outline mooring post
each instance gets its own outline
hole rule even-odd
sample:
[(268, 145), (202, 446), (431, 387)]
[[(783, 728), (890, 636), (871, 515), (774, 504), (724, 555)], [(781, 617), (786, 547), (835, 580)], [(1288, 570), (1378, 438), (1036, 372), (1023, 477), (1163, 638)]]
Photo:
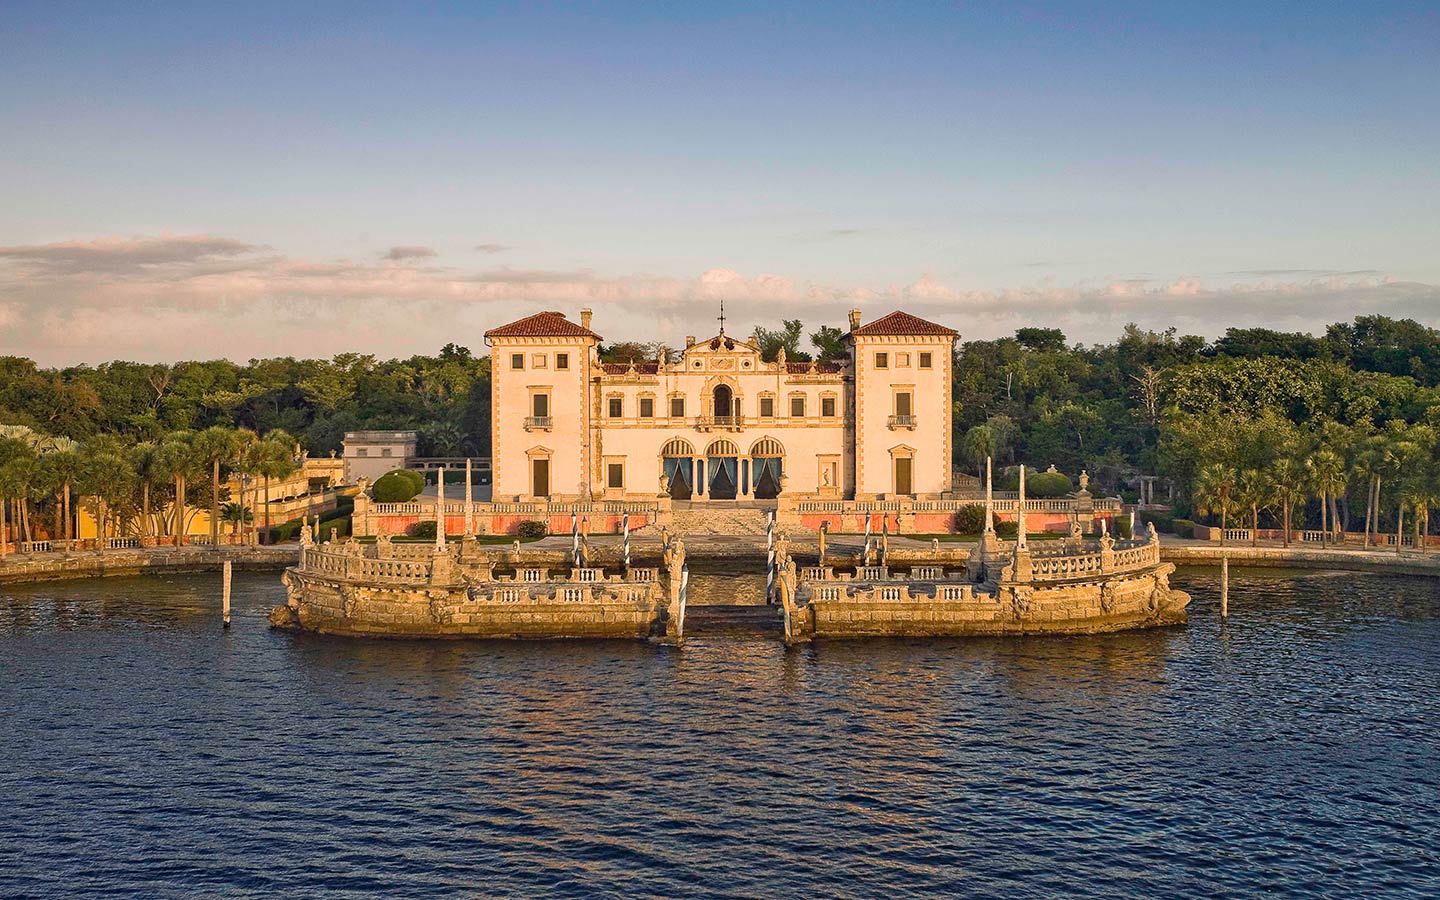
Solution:
[(1221, 604), (1220, 613), (1222, 622), (1228, 618), (1228, 590), (1229, 578), (1228, 555), (1222, 555), (1221, 576)]
[(231, 622), (231, 595), (232, 573), (232, 562), (229, 558), (223, 562), (222, 575), (222, 606), (223, 628), (229, 629)]

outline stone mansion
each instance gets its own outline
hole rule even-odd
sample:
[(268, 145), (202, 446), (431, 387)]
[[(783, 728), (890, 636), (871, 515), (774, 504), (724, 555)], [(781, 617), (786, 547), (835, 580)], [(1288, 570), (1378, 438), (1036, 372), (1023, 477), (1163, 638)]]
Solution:
[(689, 337), (678, 362), (601, 363), (590, 310), (581, 310), (578, 323), (557, 312), (542, 312), (488, 331), (484, 336), (492, 349), (492, 459), (494, 500), (571, 499), (653, 500), (658, 494), (696, 503), (766, 500), (780, 496), (822, 499), (942, 498), (951, 491), (951, 357), (956, 331), (898, 310), (865, 325), (858, 310), (850, 312), (846, 359), (822, 362), (764, 361), (756, 344), (722, 333), (701, 342)]

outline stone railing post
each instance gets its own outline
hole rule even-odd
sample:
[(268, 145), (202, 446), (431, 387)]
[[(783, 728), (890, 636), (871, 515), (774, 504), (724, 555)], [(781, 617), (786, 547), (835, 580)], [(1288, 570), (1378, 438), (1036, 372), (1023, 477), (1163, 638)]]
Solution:
[(357, 536), (371, 536), (370, 507), (371, 501), (367, 494), (362, 491), (355, 498), (355, 504), (352, 514), (352, 522), (355, 527), (353, 533)]

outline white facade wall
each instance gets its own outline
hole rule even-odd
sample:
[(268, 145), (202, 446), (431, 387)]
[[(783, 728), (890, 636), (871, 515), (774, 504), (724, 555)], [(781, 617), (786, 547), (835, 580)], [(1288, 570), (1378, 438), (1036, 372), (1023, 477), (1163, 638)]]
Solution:
[[(595, 370), (595, 339), (580, 337), (494, 337), (492, 343), (492, 463), (493, 497), (498, 500), (535, 497), (533, 459), (549, 459), (549, 495), (558, 497), (581, 496), (590, 482), (590, 415), (588, 383)], [(546, 394), (550, 421), (548, 427), (533, 423), (535, 394)], [(512, 357), (517, 354), (523, 357), (523, 368), (514, 368)], [(565, 355), (567, 368), (556, 368), (561, 354)]]
[[(856, 388), (856, 498), (863, 499), (897, 493), (895, 458), (907, 456), (913, 458), (911, 493), (922, 496), (939, 494), (951, 490), (951, 350), (954, 339), (948, 336), (854, 336), (852, 355)], [(911, 394), (913, 427), (891, 423), (897, 412), (896, 395), (903, 392)], [(920, 353), (931, 353), (931, 366), (927, 369), (919, 366)], [(877, 354), (886, 354), (886, 368), (877, 368)]]
[[(654, 498), (661, 490), (662, 450), (671, 439), (682, 439), (705, 464), (705, 480), (692, 486), (692, 500), (707, 500), (714, 466), (707, 461), (714, 443), (727, 440), (737, 449), (737, 500), (750, 499), (754, 480), (752, 456), (759, 441), (776, 440), (782, 449), (784, 494), (842, 498), (896, 494), (894, 458), (912, 458), (911, 494), (932, 496), (950, 490), (950, 358), (953, 336), (855, 336), (850, 365), (813, 367), (808, 364), (765, 363), (754, 345), (732, 338), (693, 343), (675, 365), (601, 366), (595, 337), (493, 337), (492, 342), (492, 463), (496, 500), (535, 497), (532, 460), (549, 459), (550, 497)], [(911, 421), (895, 422), (895, 394), (902, 390), (911, 394)], [(716, 419), (715, 391), (721, 384), (730, 390), (733, 404), (725, 418)], [(549, 422), (542, 426), (533, 420), (535, 394), (548, 395)], [(621, 465), (622, 485), (610, 485), (611, 464)], [(683, 415), (672, 416), (671, 400), (684, 398)], [(888, 368), (875, 367), (875, 352), (888, 353)], [(556, 367), (558, 353), (568, 354), (569, 368)], [(641, 416), (643, 399), (652, 402), (651, 416)], [(931, 353), (929, 368), (920, 367), (920, 353)], [(514, 354), (523, 355), (523, 368), (513, 365)], [(619, 402), (619, 416), (612, 416), (612, 400)], [(792, 407), (802, 397), (803, 414)]]

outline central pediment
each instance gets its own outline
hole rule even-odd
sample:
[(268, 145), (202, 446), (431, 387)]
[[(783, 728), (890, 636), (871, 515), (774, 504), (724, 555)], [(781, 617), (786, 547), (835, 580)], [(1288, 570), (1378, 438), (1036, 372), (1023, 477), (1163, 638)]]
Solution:
[(762, 365), (760, 352), (752, 343), (723, 334), (718, 334), (709, 339), (692, 343), (684, 352), (681, 366), (684, 370), (693, 372), (706, 371), (723, 371), (750, 372), (759, 371)]

